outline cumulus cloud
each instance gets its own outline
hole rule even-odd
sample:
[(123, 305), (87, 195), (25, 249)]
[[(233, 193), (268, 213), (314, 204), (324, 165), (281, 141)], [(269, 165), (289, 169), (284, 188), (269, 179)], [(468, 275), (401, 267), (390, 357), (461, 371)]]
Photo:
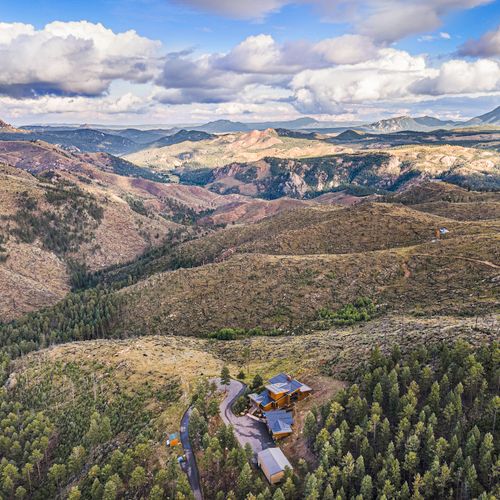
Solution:
[(499, 56), (500, 54), (500, 25), (494, 30), (486, 33), (480, 38), (476, 40), (469, 40), (459, 49), (459, 55), (478, 56), (484, 57)]
[(130, 92), (117, 96), (107, 96), (90, 98), (82, 96), (71, 97), (46, 95), (35, 98), (28, 98), (20, 100), (12, 97), (0, 97), (0, 112), (2, 116), (16, 117), (30, 116), (35, 117), (45, 115), (53, 116), (62, 115), (75, 118), (78, 122), (83, 118), (92, 118), (120, 115), (135, 115), (149, 112), (153, 103), (152, 99), (140, 97)]
[(452, 60), (444, 63), (434, 76), (428, 77), (414, 83), (410, 88), (415, 94), (432, 95), (480, 94), (482, 93), (500, 91), (500, 64), (492, 60), (483, 59), (473, 62), (469, 62), (462, 60)]
[(416, 81), (432, 74), (432, 70), (427, 68), (424, 56), (413, 56), (403, 51), (387, 48), (380, 51), (379, 56), (367, 62), (351, 65), (340, 65), (336, 67), (319, 70), (306, 70), (295, 76), (291, 83), (291, 88), (294, 94), (293, 101), (296, 107), (301, 111), (307, 113), (338, 113), (347, 104), (356, 104), (390, 100), (399, 100), (411, 96), (410, 86)]
[(315, 52), (322, 55), (325, 61), (334, 64), (354, 64), (366, 61), (376, 56), (379, 49), (369, 37), (359, 35), (347, 34), (338, 37), (324, 40), (318, 43), (314, 48)]
[(219, 103), (232, 101), (250, 85), (261, 83), (266, 84), (280, 84), (281, 76), (261, 74), (257, 72), (243, 72), (221, 67), (220, 62), (223, 57), (219, 55), (204, 55), (193, 59), (189, 53), (173, 53), (167, 55), (163, 71), (156, 80), (156, 84), (163, 88), (155, 96), (158, 101), (167, 104), (202, 103)]
[(325, 40), (315, 44), (303, 41), (291, 42), (279, 44), (269, 35), (262, 34), (248, 37), (226, 54), (208, 54), (197, 57), (188, 52), (173, 53), (166, 56), (164, 68), (156, 83), (165, 89), (155, 95), (160, 102), (171, 104), (179, 104), (195, 102), (204, 103), (215, 103), (230, 102), (242, 95), (249, 87), (260, 88), (274, 86), (280, 88), (288, 88), (293, 77), (304, 70), (328, 68), (335, 64), (353, 64), (368, 60), (376, 56), (380, 50), (368, 38), (358, 35), (347, 35)]
[(217, 59), (215, 66), (218, 68), (243, 73), (286, 74), (291, 74), (296, 72), (303, 68), (305, 64), (314, 65), (319, 64), (312, 52), (312, 45), (306, 42), (290, 42), (284, 45), (280, 45), (269, 35), (262, 34), (255, 36), (250, 36), (232, 49), (228, 54)]
[(35, 30), (34, 26), (17, 23), (0, 25), (0, 58), (2, 65), (0, 76), (0, 94), (21, 98), (34, 97), (45, 95), (75, 95), (98, 96), (106, 92), (113, 81), (118, 79), (138, 83), (147, 82), (155, 76), (158, 67), (160, 43), (140, 36), (133, 30), (122, 33), (115, 33), (102, 25), (83, 21), (79, 22), (55, 22), (48, 24), (41, 30)]

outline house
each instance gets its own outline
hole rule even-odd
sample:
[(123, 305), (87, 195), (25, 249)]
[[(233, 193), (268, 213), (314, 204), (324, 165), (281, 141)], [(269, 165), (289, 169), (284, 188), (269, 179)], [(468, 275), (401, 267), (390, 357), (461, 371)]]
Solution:
[(292, 428), (293, 422), (293, 417), (291, 412), (285, 410), (279, 409), (281, 410), (273, 410), (264, 413), (264, 417), (266, 421), (266, 424), (273, 439), (281, 439), (291, 434), (293, 430)]
[(288, 467), (292, 470), (292, 467), (288, 460), (281, 450), (282, 449), (275, 447), (277, 448), (268, 448), (258, 453), (257, 458), (258, 465), (262, 470), (268, 480), (272, 484), (278, 483), (283, 479), (285, 472), (285, 468)]
[(284, 373), (280, 373), (269, 380), (267, 385), (265, 385), (265, 390), (258, 394), (250, 394), (249, 398), (253, 405), (262, 411), (267, 412), (273, 409), (277, 409), (286, 408), (292, 405), (295, 401), (299, 401), (308, 396), (312, 392), (311, 388), (288, 375)]

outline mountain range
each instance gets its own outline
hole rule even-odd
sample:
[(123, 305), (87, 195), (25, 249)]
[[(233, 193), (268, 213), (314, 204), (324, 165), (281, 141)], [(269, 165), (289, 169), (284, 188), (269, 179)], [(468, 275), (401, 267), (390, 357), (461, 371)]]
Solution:
[(287, 121), (259, 122), (246, 123), (227, 120), (219, 120), (185, 128), (153, 128), (149, 129), (131, 128), (118, 129), (92, 125), (74, 126), (66, 125), (62, 126), (36, 125), (16, 128), (0, 120), (0, 140), (41, 140), (73, 151), (104, 152), (116, 155), (130, 154), (141, 150), (173, 145), (186, 141), (198, 141), (207, 139), (212, 135), (272, 129), (281, 130), (280, 135), (305, 134), (304, 138), (315, 138), (314, 133), (326, 134), (341, 133), (351, 129), (370, 134), (389, 134), (403, 131), (422, 132), (457, 129), (471, 127), (492, 127), (500, 125), (500, 106), (490, 112), (464, 122), (442, 120), (429, 116), (416, 117), (404, 116), (390, 118), (367, 124), (359, 123), (338, 123), (321, 121), (308, 117)]

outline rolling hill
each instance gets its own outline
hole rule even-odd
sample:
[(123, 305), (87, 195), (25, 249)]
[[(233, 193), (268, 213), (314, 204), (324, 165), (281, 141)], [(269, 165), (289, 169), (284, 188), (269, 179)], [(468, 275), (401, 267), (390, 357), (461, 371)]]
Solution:
[(497, 303), (498, 252), (499, 242), (498, 234), (491, 231), (483, 234), (453, 238), (441, 243), (428, 243), (396, 249), (347, 254), (293, 255), (242, 254), (233, 256), (221, 262), (190, 269), (183, 269), (156, 275), (123, 291), (126, 311), (121, 326), (131, 333), (144, 333), (149, 332), (180, 335), (202, 335), (224, 327), (245, 328), (260, 327), (268, 331), (278, 328), (290, 332), (310, 328), (322, 308), (337, 310), (361, 297), (373, 297), (385, 312), (409, 313), (429, 315), (483, 314), (494, 309)]
[[(252, 328), (259, 326), (267, 330), (277, 328), (292, 331), (310, 328), (322, 307), (337, 310), (363, 296), (373, 297), (381, 308), (380, 313), (449, 314), (474, 314), (494, 310), (497, 299), (496, 280), (500, 269), (498, 247), (498, 209), (493, 220), (463, 221), (468, 212), (464, 207), (468, 202), (450, 203), (461, 216), (454, 219), (434, 215), (414, 204), (411, 208), (395, 204), (363, 203), (350, 208), (306, 207), (272, 216), (256, 224), (230, 228), (179, 245), (171, 252), (159, 258), (152, 274), (143, 274), (137, 283), (120, 291), (125, 301), (124, 318), (129, 332), (142, 333), (149, 332), (188, 335), (202, 335), (224, 327)], [(439, 235), (439, 228), (447, 228), (448, 234)], [(134, 273), (138, 270), (131, 268), (121, 274)], [(106, 279), (113, 281), (112, 272)]]
[(220, 167), (232, 162), (256, 161), (266, 156), (275, 156), (285, 158), (300, 158), (334, 153), (342, 150), (342, 148), (317, 140), (311, 140), (307, 138), (287, 137), (279, 134), (273, 129), (266, 130), (227, 134), (208, 139), (195, 142), (184, 142), (170, 146), (147, 149), (125, 156), (126, 159), (138, 165), (145, 166), (159, 170), (170, 170), (181, 167), (190, 168)]

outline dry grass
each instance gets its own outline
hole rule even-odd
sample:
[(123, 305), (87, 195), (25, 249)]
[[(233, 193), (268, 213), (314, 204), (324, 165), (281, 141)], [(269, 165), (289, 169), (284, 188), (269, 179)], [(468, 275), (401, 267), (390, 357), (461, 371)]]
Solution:
[(275, 256), (259, 254), (235, 255), (225, 261), (196, 268), (158, 274), (125, 290), (127, 304), (123, 325), (130, 332), (194, 335), (205, 333), (224, 327), (281, 327), (291, 329), (306, 325), (315, 318), (318, 310), (323, 307), (337, 309), (361, 296), (368, 296), (389, 310), (412, 311), (416, 314), (470, 313), (476, 310), (490, 310), (498, 304), (498, 288), (495, 283), (500, 271), (499, 234), (490, 233), (483, 235), (471, 235), (396, 249), (338, 255)]
[(69, 291), (69, 277), (65, 263), (55, 255), (35, 245), (30, 245), (22, 243), (16, 243), (12, 241), (5, 245), (9, 256), (6, 262), (0, 263), (0, 321), (9, 321), (23, 314), (51, 305), (63, 299)]
[[(227, 229), (185, 244), (181, 248), (182, 256), (200, 267), (158, 274), (125, 290), (128, 306), (124, 322), (129, 331), (193, 335), (203, 334), (224, 327), (256, 327), (293, 329), (303, 327), (316, 318), (318, 310), (324, 307), (337, 309), (361, 296), (369, 296), (384, 309), (419, 314), (469, 314), (480, 308), (489, 310), (495, 307), (498, 296), (495, 283), (500, 270), (498, 221), (461, 222), (432, 215), (405, 206), (368, 203), (349, 208), (314, 207), (282, 213), (257, 224)], [(436, 240), (436, 231), (444, 226), (451, 232)]]

